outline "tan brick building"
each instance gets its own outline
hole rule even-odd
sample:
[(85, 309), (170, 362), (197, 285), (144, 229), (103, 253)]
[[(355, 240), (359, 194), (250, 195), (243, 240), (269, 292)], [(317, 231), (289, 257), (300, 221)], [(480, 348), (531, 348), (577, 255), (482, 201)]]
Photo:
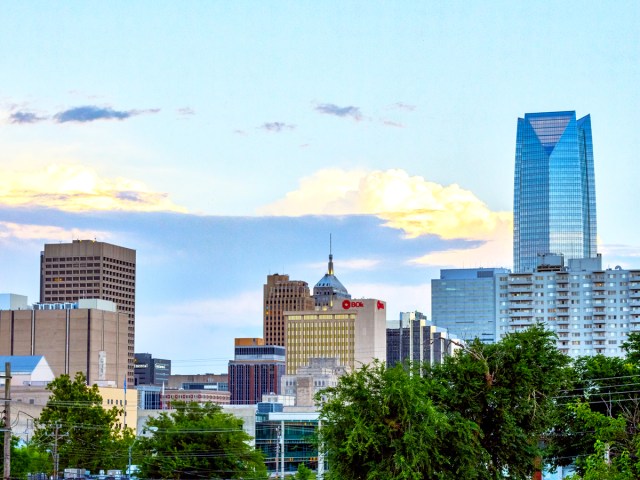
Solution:
[(86, 375), (89, 384), (105, 381), (111, 381), (122, 387), (129, 368), (128, 352), (129, 348), (129, 314), (117, 311), (114, 303), (100, 300), (80, 300), (76, 308), (54, 308), (61, 305), (46, 305), (52, 309), (0, 310), (0, 355), (14, 356), (19, 355), (43, 355), (56, 376), (65, 373), (73, 377), (78, 370)]
[(41, 256), (40, 303), (59, 303), (74, 302), (80, 299), (101, 299), (116, 303), (118, 312), (128, 315), (127, 357), (129, 362), (127, 376), (129, 384), (134, 386), (135, 301), (136, 261), (136, 250), (93, 240), (75, 240), (71, 243), (45, 244)]
[(269, 345), (285, 346), (286, 333), (283, 311), (300, 311), (313, 309), (315, 304), (307, 282), (296, 280), (290, 280), (288, 275), (277, 274), (267, 275), (267, 282), (264, 286), (263, 305), (263, 331), (265, 343)]
[(345, 299), (337, 305), (296, 312), (284, 312), (287, 333), (286, 350), (286, 375), (296, 375), (301, 367), (308, 367), (313, 359), (336, 359), (337, 363), (352, 371), (376, 359), (386, 362), (386, 303), (376, 299)]

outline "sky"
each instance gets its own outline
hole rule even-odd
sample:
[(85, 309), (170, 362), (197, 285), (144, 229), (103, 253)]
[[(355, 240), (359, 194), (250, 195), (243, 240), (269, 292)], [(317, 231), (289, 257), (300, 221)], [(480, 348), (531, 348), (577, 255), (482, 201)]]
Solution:
[(354, 297), (387, 300), (387, 319), (399, 318), (399, 312), (418, 310), (430, 315), (430, 282), (442, 268), (511, 267), (514, 152), (517, 118), (529, 112), (575, 110), (579, 117), (591, 114), (595, 161), (599, 251), (606, 267), (640, 268), (640, 225), (634, 208), (639, 175), (640, 49), (640, 2), (383, 1), (213, 1), (13, 2), (2, 5), (0, 41), (0, 292), (27, 295), (31, 303), (39, 299), (39, 254), (44, 244), (91, 238), (132, 248), (137, 251), (136, 350), (172, 360), (174, 373), (223, 373), (233, 355), (234, 337), (262, 337), (262, 288), (268, 274), (285, 273), (312, 286), (326, 273), (330, 235), (336, 275)]

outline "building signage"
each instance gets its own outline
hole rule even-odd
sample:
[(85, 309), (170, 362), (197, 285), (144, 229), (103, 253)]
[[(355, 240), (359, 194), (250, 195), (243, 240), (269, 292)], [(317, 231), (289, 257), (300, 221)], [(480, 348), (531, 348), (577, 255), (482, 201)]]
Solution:
[(346, 300), (345, 298), (342, 303), (342, 308), (346, 310), (346, 309), (353, 308), (363, 308), (364, 306), (364, 302), (360, 301)]
[(385, 308), (385, 306), (383, 302), (379, 300), (377, 302), (377, 310), (380, 310)]

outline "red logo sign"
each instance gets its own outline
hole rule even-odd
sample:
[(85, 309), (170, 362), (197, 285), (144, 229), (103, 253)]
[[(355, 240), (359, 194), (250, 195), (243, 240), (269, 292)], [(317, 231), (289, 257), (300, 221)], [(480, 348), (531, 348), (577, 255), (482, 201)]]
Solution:
[(360, 308), (364, 307), (364, 303), (361, 301), (350, 301), (345, 299), (342, 303), (342, 308), (346, 310), (346, 309), (353, 308)]
[(377, 310), (380, 310), (385, 308), (384, 304), (383, 302), (378, 300), (377, 303)]

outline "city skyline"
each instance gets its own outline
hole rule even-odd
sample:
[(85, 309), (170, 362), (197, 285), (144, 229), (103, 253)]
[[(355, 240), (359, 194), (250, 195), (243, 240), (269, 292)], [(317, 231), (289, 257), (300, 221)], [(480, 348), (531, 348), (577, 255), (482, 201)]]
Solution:
[(640, 33), (640, 5), (630, 1), (612, 7), (571, 2), (521, 5), (508, 2), (439, 4), (337, 3), (156, 4), (152, 3), (94, 5), (72, 2), (65, 8), (32, 3), (7, 6), (0, 44), (6, 73), (0, 95), (1, 162), (0, 191), (0, 292), (27, 294), (31, 303), (38, 299), (39, 254), (44, 244), (92, 238), (137, 250), (136, 351), (174, 360), (176, 372), (221, 372), (233, 354), (233, 338), (262, 336), (262, 287), (268, 274), (281, 273), (313, 285), (324, 275), (331, 234), (336, 274), (354, 298), (373, 297), (387, 301), (389, 320), (414, 309), (430, 314), (430, 280), (443, 268), (512, 267), (513, 162), (516, 118), (526, 112), (575, 110), (580, 116), (591, 114), (598, 197), (598, 249), (606, 266), (636, 267), (640, 262), (640, 231), (629, 203), (634, 198), (639, 141), (634, 124), (640, 105)]

